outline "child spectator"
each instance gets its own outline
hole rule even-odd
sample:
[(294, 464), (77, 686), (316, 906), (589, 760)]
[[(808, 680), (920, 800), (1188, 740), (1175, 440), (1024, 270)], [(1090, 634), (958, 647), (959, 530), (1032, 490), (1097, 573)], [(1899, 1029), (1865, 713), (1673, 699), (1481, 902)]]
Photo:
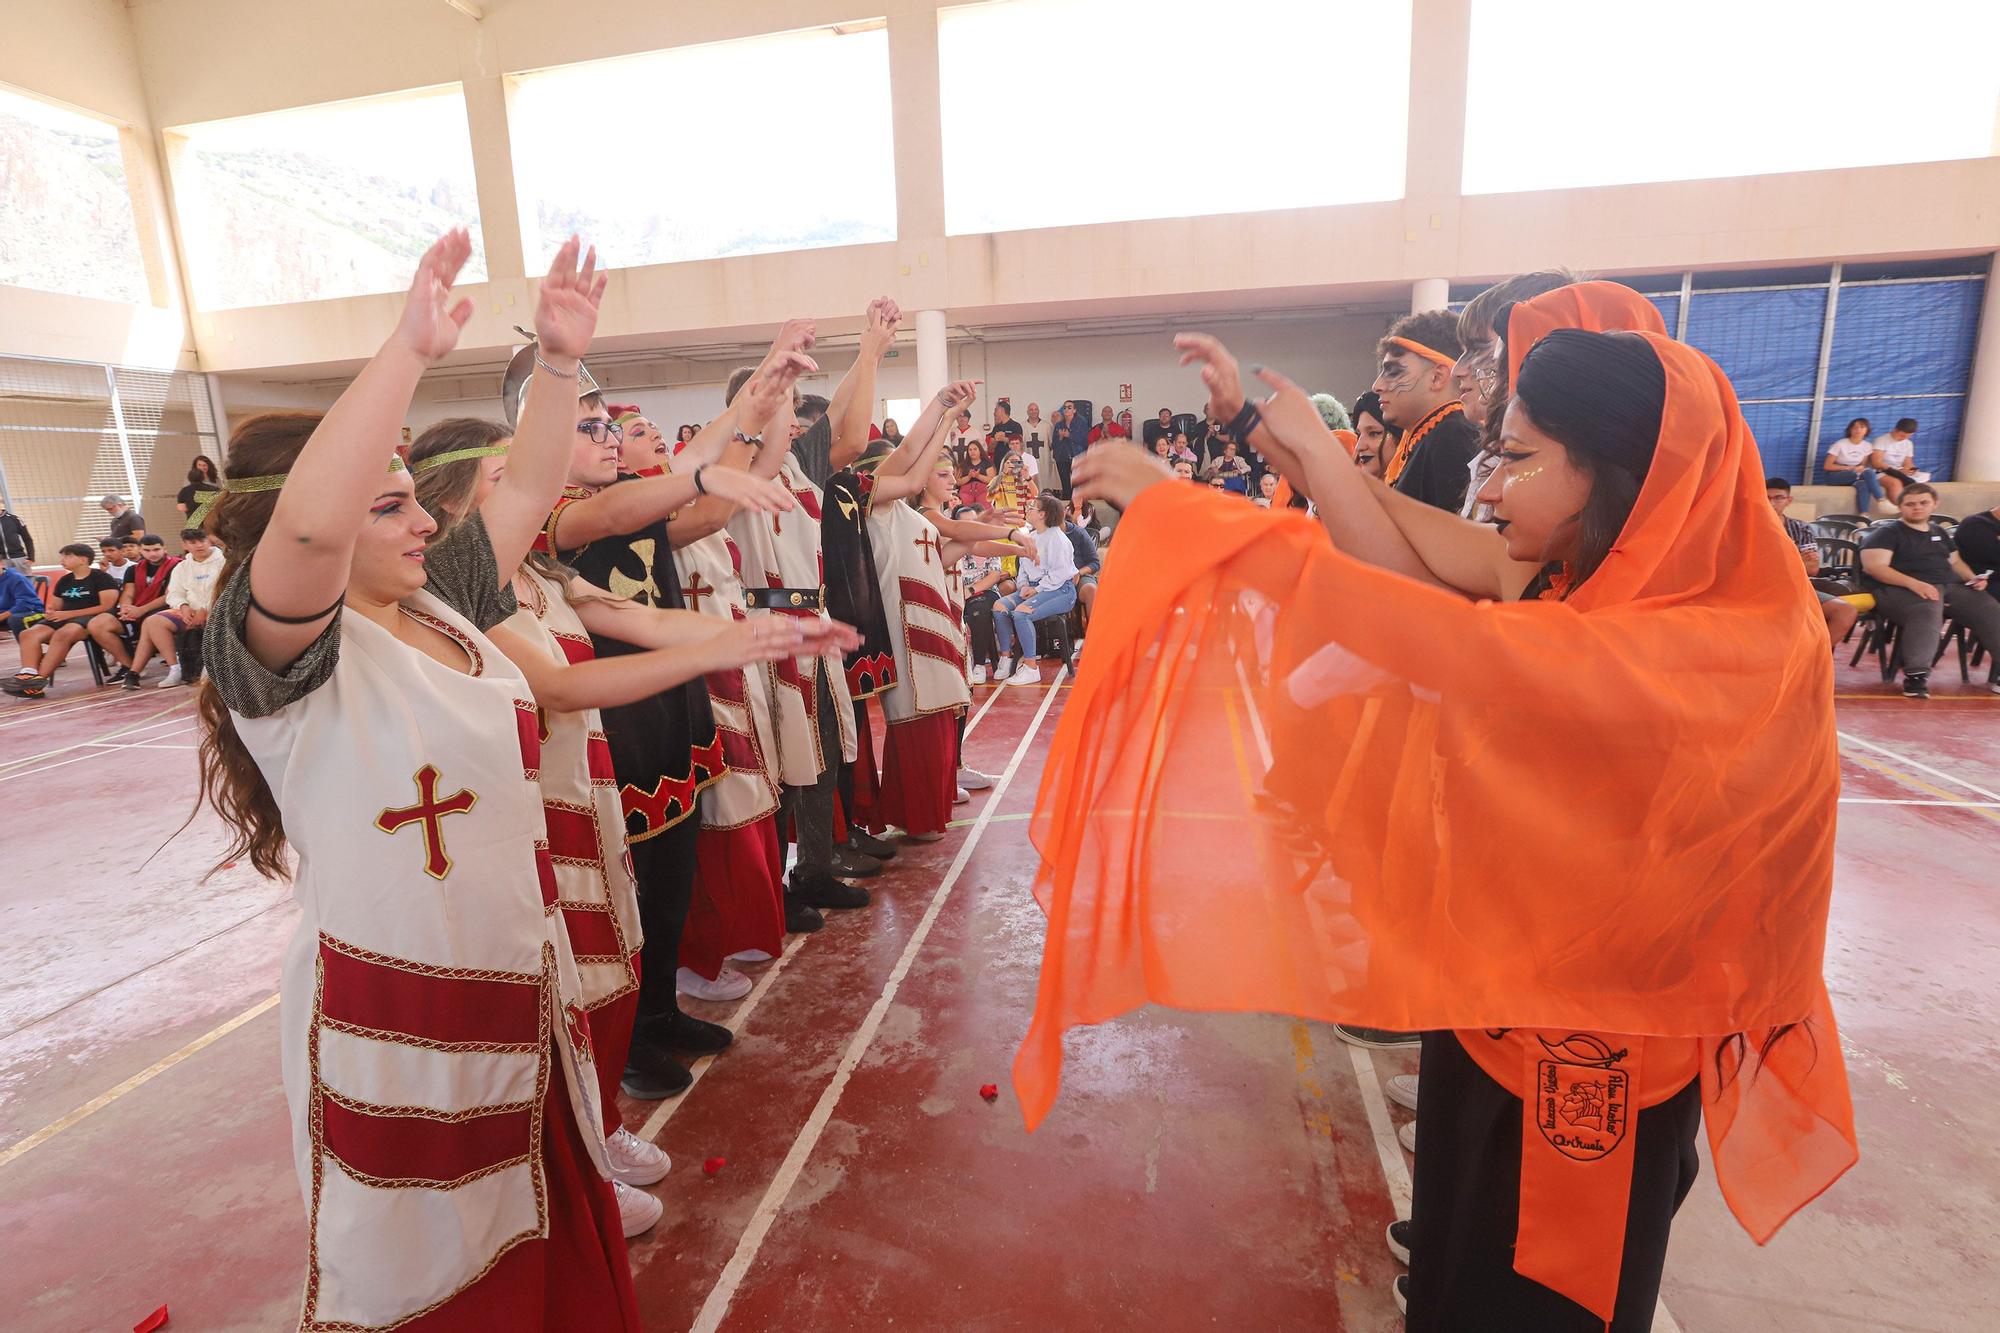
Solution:
[(93, 618), (87, 626), (92, 639), (118, 666), (108, 683), (121, 683), (132, 689), (138, 688), (138, 675), (134, 667), (133, 647), (138, 642), (143, 621), (168, 607), (167, 584), (179, 559), (166, 554), (164, 536), (149, 534), (135, 543), (137, 557), (124, 577), (117, 605), (111, 613)]
[(112, 578), (115, 584), (122, 586), (125, 575), (130, 571), (133, 562), (124, 557), (122, 540), (112, 539), (101, 543), (98, 564), (102, 571)]
[(46, 609), (30, 578), (8, 561), (0, 561), (0, 621), (4, 621), (5, 628), (18, 639), (24, 630), (42, 619)]
[(167, 609), (143, 622), (127, 687), (133, 689), (148, 660), (156, 653), (170, 668), (158, 688), (168, 688), (185, 683), (178, 646), (182, 635), (198, 640), (212, 604), (216, 584), (226, 560), (203, 529), (186, 528), (180, 534), (186, 555), (174, 565), (166, 591)]
[(61, 548), (60, 559), (65, 572), (54, 584), (48, 610), (41, 621), (27, 626), (20, 637), (21, 668), (14, 678), (0, 682), (0, 691), (27, 697), (41, 697), (71, 648), (86, 637), (88, 621), (113, 608), (121, 586), (105, 571), (91, 567), (92, 551), (88, 544), (74, 543)]

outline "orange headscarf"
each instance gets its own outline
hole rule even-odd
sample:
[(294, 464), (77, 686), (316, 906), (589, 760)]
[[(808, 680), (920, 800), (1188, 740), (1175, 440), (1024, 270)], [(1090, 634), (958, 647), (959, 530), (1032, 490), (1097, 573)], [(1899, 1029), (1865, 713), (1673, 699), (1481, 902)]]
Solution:
[(1508, 355), (1508, 385), (1516, 382), (1527, 351), (1557, 327), (1601, 331), (1617, 330), (1666, 334), (1664, 322), (1656, 306), (1632, 288), (1613, 282), (1595, 280), (1567, 285), (1513, 306), (1508, 317), (1505, 341)]
[[(1031, 830), (1045, 863), (1038, 889), (1049, 918), (1036, 1015), (1015, 1063), (1015, 1082), (1031, 1129), (1056, 1098), (1063, 1030), (1155, 1003), (1200, 1010), (1277, 1012), (1398, 1029), (1564, 1028), (1699, 1040), (1703, 1100), (1719, 1183), (1736, 1216), (1760, 1244), (1855, 1161), (1851, 1103), (1822, 973), (1839, 777), (1824, 629), (1798, 562), (1765, 503), (1759, 455), (1727, 379), (1706, 356), (1648, 332), (1666, 374), (1666, 398), (1655, 458), (1617, 546), (1567, 601), (1474, 602), (1346, 557), (1303, 514), (1233, 505), (1196, 487), (1151, 486), (1131, 505), (1105, 566), (1088, 657), (1050, 753)], [(1253, 799), (1259, 785), (1324, 819), (1286, 825)], [(1317, 762), (1270, 766), (1269, 725), (1282, 715), (1285, 747)], [(1302, 830), (1330, 849), (1310, 868), (1292, 851)]]

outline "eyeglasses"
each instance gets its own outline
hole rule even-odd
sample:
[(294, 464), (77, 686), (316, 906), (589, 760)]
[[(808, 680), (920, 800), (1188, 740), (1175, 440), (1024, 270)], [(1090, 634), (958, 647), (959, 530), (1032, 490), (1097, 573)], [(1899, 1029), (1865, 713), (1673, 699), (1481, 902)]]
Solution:
[(609, 439), (624, 440), (624, 429), (615, 423), (599, 419), (589, 419), (577, 423), (577, 432), (586, 435), (595, 443), (602, 444)]

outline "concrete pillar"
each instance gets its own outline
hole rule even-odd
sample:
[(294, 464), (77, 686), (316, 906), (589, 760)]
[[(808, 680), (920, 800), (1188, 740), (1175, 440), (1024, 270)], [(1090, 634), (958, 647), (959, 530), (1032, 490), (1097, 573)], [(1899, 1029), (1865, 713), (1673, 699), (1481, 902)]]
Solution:
[(1955, 481), (2000, 482), (2000, 256), (1996, 259), (1987, 280), (1969, 385), (1958, 457), (1953, 475)]
[(1449, 303), (1449, 280), (1442, 278), (1423, 278), (1413, 283), (1411, 312), (1416, 313), (1446, 309)]
[(919, 310), (916, 315), (917, 351), (917, 374), (919, 397), (925, 405), (949, 382), (950, 375), (947, 357), (946, 328), (944, 312), (940, 310)]

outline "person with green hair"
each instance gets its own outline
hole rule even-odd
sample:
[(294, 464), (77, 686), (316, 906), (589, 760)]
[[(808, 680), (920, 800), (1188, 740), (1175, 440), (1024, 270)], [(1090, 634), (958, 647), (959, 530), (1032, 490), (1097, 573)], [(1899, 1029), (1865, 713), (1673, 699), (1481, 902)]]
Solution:
[(1310, 395), (1310, 400), (1319, 413), (1322, 420), (1329, 430), (1353, 430), (1353, 424), (1347, 409), (1333, 394), (1321, 392)]

